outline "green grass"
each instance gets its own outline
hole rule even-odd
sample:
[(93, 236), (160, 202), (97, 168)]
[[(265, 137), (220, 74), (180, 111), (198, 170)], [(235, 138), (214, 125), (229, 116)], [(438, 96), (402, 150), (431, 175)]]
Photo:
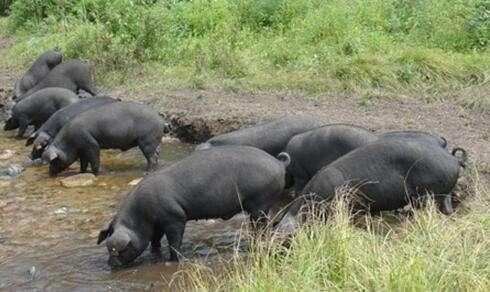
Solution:
[(268, 238), (255, 241), (248, 256), (236, 255), (224, 268), (210, 269), (202, 265), (197, 265), (184, 277), (187, 289), (207, 291), (319, 291), (332, 290), (361, 291), (488, 291), (490, 287), (490, 222), (488, 211), (490, 194), (488, 188), (476, 175), (470, 191), (471, 197), (457, 213), (450, 216), (439, 214), (433, 205), (417, 211), (414, 218), (408, 219), (386, 216), (380, 217), (361, 217), (353, 224), (343, 201), (339, 200), (336, 205), (334, 215), (326, 224), (324, 219), (314, 219), (302, 227), (288, 248), (273, 242)]
[[(490, 35), (489, 4), (488, 0), (289, 0), (196, 0), (192, 1), (134, 0), (75, 0), (71, 1), (41, 0), (17, 0), (12, 4), (10, 17), (1, 21), (2, 34), (7, 33), (15, 38), (11, 46), (3, 50), (0, 65), (4, 70), (20, 71), (37, 55), (46, 49), (61, 48), (68, 57), (89, 59), (93, 66), (98, 85), (123, 85), (152, 88), (155, 84), (174, 87), (217, 88), (228, 90), (253, 89), (295, 90), (311, 92), (387, 91), (393, 93), (404, 90), (421, 96), (428, 100), (451, 97), (468, 88), (483, 86), (488, 89), (490, 56), (487, 45)], [(474, 97), (464, 103), (474, 107), (486, 106), (487, 102), (480, 102), (484, 95)], [(142, 74), (152, 83), (135, 84), (129, 81)], [(434, 97), (431, 92), (441, 93)]]

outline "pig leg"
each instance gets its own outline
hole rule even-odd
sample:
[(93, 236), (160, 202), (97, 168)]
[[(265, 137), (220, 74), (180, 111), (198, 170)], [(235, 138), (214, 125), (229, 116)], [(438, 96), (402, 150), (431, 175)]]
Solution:
[(91, 144), (86, 150), (85, 156), (88, 162), (90, 163), (92, 172), (95, 174), (98, 174), (100, 165), (100, 149), (96, 141), (96, 142)]
[(142, 152), (144, 155), (147, 161), (147, 171), (151, 171), (155, 170), (158, 164), (159, 149), (159, 141), (148, 141), (144, 140), (140, 142), (139, 143), (139, 147)]
[(28, 127), (28, 123), (27, 120), (23, 119), (19, 119), (19, 127), (18, 132), (16, 138), (19, 139), (23, 138), (24, 135)]
[(178, 261), (178, 256), (180, 253), (180, 249), (182, 241), (184, 231), (185, 227), (185, 220), (177, 219), (179, 221), (175, 221), (165, 226), (165, 232), (169, 246), (170, 254), (170, 261)]
[(81, 152), (83, 153), (80, 153), (80, 172), (84, 173), (87, 172), (88, 164), (89, 162), (86, 157), (85, 153)]
[(158, 228), (157, 227), (154, 231), (154, 234), (152, 238), (151, 243), (152, 252), (159, 252), (161, 247), (161, 240), (164, 234), (164, 232), (162, 229)]

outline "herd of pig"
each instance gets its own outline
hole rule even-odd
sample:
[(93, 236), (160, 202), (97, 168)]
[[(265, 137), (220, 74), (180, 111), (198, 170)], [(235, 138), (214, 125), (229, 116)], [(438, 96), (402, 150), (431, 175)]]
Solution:
[[(146, 105), (118, 100), (105, 96), (97, 96), (91, 84), (88, 64), (77, 60), (62, 61), (62, 54), (58, 51), (50, 51), (41, 55), (15, 84), (4, 130), (18, 129), (18, 137), (22, 138), (29, 125), (34, 125), (34, 131), (27, 139), (27, 145), (33, 145), (31, 159), (41, 158), (48, 163), (50, 176), (54, 176), (79, 159), (81, 172), (87, 171), (88, 164), (95, 175), (99, 170), (99, 149), (119, 149), (123, 151), (138, 146), (146, 159), (149, 173), (135, 186), (116, 215), (99, 231), (98, 244), (106, 240), (110, 265), (124, 265), (134, 260), (151, 244), (153, 251), (159, 251), (161, 239), (165, 235), (168, 242), (171, 260), (178, 260), (186, 222), (190, 220), (217, 218), (227, 219), (243, 211), (249, 213), (253, 228), (264, 228), (268, 221), (270, 209), (290, 193), (294, 193), (292, 201), (282, 212), (272, 228), (292, 232), (305, 217), (299, 214), (307, 202), (316, 201), (331, 202), (340, 187), (350, 187), (356, 195), (351, 198), (351, 210), (368, 212), (393, 211), (410, 204), (420, 206), (421, 199), (431, 198), (442, 213), (450, 214), (455, 206), (454, 188), (467, 161), (467, 152), (460, 148), (448, 151), (446, 139), (433, 134), (417, 131), (401, 131), (378, 134), (359, 126), (344, 124), (327, 124), (314, 117), (288, 116), (214, 137), (197, 147), (195, 153), (168, 167), (157, 169), (159, 147), (162, 136), (171, 130), (164, 118)], [(79, 99), (82, 90), (93, 96)]]

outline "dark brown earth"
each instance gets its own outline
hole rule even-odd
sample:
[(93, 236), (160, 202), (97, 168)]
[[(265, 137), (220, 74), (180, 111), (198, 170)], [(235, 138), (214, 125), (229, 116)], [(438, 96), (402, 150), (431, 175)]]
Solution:
[(351, 123), (363, 126), (379, 132), (406, 129), (433, 132), (445, 137), (449, 142), (449, 147), (462, 146), (470, 152), (472, 160), (487, 166), (490, 160), (490, 113), (463, 107), (449, 102), (437, 101), (430, 103), (412, 98), (398, 99), (372, 99), (368, 105), (361, 105), (354, 99), (347, 96), (309, 95), (300, 93), (246, 92), (239, 93), (216, 91), (182, 89), (133, 93), (120, 90), (108, 91), (113, 95), (123, 99), (137, 99), (148, 103), (171, 118), (179, 138), (192, 142), (200, 142), (214, 135), (236, 129), (241, 126), (289, 114), (311, 115), (321, 118), (328, 123)]
[[(185, 142), (201, 142), (212, 136), (230, 131), (243, 126), (285, 115), (293, 114), (317, 116), (327, 123), (351, 123), (363, 126), (379, 132), (405, 129), (426, 131), (439, 134), (447, 139), (450, 147), (463, 147), (470, 152), (472, 160), (487, 166), (490, 161), (490, 112), (466, 108), (451, 102), (437, 101), (430, 103), (412, 98), (394, 99), (376, 99), (363, 106), (357, 100), (348, 96), (310, 95), (303, 93), (253, 92), (231, 92), (187, 89), (173, 90), (166, 89), (141, 92), (132, 92), (122, 89), (102, 90), (102, 92), (126, 100), (138, 100), (149, 104), (171, 119), (176, 135)], [(0, 102), (10, 93), (11, 75), (0, 79)]]

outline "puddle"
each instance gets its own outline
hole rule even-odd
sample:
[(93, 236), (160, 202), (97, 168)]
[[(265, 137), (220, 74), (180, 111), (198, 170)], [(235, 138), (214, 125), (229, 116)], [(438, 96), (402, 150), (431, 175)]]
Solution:
[[(96, 239), (100, 228), (119, 208), (131, 188), (128, 183), (144, 175), (145, 159), (137, 148), (124, 152), (108, 150), (102, 151), (101, 160), (102, 172), (97, 177), (95, 184), (87, 187), (65, 188), (59, 183), (62, 178), (78, 172), (78, 164), (74, 164), (69, 171), (56, 178), (48, 178), (48, 165), (29, 165), (26, 158), (31, 148), (24, 146), (25, 140), (14, 140), (15, 131), (7, 132), (0, 130), (0, 150), (13, 150), (14, 154), (7, 159), (0, 160), (0, 173), (5, 170), (12, 164), (21, 164), (25, 170), (15, 177), (0, 177), (0, 289), (41, 289), (58, 290), (81, 289), (95, 291), (112, 289), (133, 290), (151, 289), (160, 290), (168, 288), (166, 280), (185, 269), (185, 264), (170, 264), (148, 251), (138, 258), (133, 266), (120, 270), (112, 270), (107, 264), (107, 253), (104, 244), (96, 246)], [(241, 225), (247, 222), (245, 215), (238, 215), (228, 221), (216, 220), (205, 220), (188, 222), (184, 238), (183, 249), (184, 256), (192, 261), (213, 262), (237, 248), (245, 249), (239, 241)], [(161, 145), (160, 166), (170, 165), (192, 152), (195, 146), (178, 142), (166, 142)], [(162, 242), (162, 257), (168, 257), (167, 244), (165, 238)]]

